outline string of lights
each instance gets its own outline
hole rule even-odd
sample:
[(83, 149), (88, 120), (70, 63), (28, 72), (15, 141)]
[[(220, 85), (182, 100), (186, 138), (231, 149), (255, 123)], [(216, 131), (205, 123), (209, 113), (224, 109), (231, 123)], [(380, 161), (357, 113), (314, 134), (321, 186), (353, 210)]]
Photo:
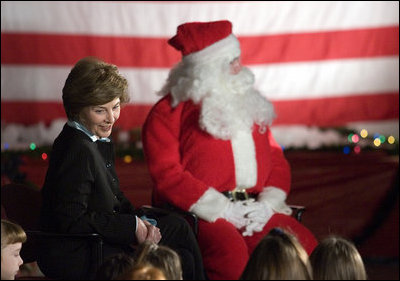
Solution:
[[(399, 153), (399, 140), (392, 135), (385, 135), (377, 133), (370, 134), (366, 129), (361, 129), (360, 131), (356, 131), (345, 128), (335, 128), (343, 137), (344, 141), (342, 144), (328, 146), (324, 146), (314, 149), (310, 149), (305, 147), (299, 148), (284, 148), (284, 150), (320, 150), (318, 151), (331, 150), (340, 151), (345, 154), (358, 154), (364, 151), (377, 150), (384, 150), (391, 154), (398, 155)], [(130, 163), (135, 160), (143, 160), (143, 154), (142, 145), (140, 139), (140, 131), (136, 129), (129, 132), (129, 135), (119, 136), (113, 138), (116, 145), (116, 155), (126, 163)], [(51, 150), (51, 146), (42, 146), (38, 147), (34, 142), (30, 142), (27, 147), (17, 150), (10, 150), (7, 143), (4, 144), (2, 151), (2, 159), (9, 154), (16, 154), (33, 157), (40, 157), (43, 161), (48, 161), (49, 154)]]

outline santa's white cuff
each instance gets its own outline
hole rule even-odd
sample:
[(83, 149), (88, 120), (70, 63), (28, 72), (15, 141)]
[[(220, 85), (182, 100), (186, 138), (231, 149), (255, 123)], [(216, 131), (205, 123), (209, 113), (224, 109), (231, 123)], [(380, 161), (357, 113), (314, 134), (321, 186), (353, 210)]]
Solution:
[(209, 222), (213, 222), (217, 219), (220, 218), (230, 202), (228, 198), (221, 193), (214, 189), (215, 188), (210, 187), (199, 199), (199, 200), (190, 207), (189, 211), (194, 213), (200, 218), (205, 220)]
[(287, 215), (291, 215), (292, 211), (291, 209), (285, 202), (287, 196), (285, 192), (281, 189), (277, 187), (269, 186), (270, 187), (265, 187), (262, 192), (258, 195), (258, 201), (267, 202), (272, 208), (275, 212), (282, 213)]

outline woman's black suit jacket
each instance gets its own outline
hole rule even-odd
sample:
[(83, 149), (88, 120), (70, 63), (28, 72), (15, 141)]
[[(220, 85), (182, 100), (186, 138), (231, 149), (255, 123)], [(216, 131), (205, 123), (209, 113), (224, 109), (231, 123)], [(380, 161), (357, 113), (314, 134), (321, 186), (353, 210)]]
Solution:
[[(66, 124), (54, 143), (50, 157), (50, 162), (42, 192), (41, 226), (44, 230), (62, 233), (98, 233), (104, 238), (103, 256), (107, 257), (117, 253), (134, 253), (131, 245), (137, 243), (135, 234), (136, 228), (136, 220), (135, 215), (141, 216), (120, 190), (115, 168), (114, 149), (112, 142), (92, 141), (85, 133)], [(85, 279), (93, 277), (96, 272), (90, 272), (90, 251), (89, 244), (75, 241), (49, 241), (43, 244), (38, 262), (40, 268), (45, 275), (60, 277), (64, 279)], [(184, 279), (205, 280), (201, 254), (196, 239), (188, 223), (181, 217), (171, 214), (155, 218), (162, 235), (161, 244), (168, 246), (177, 252), (181, 258)]]
[[(62, 233), (99, 233), (105, 241), (104, 248), (104, 253), (114, 253), (128, 250), (129, 245), (136, 242), (135, 234), (136, 226), (135, 211), (132, 205), (119, 189), (119, 182), (115, 169), (114, 148), (111, 142), (92, 141), (85, 133), (66, 124), (54, 143), (50, 158), (49, 166), (42, 191), (41, 225), (44, 230)], [(67, 240), (63, 243), (50, 241), (43, 246), (42, 253), (39, 262), (42, 270), (59, 273), (64, 271), (66, 278), (82, 278), (89, 266), (90, 252), (86, 243), (76, 241), (72, 242)]]

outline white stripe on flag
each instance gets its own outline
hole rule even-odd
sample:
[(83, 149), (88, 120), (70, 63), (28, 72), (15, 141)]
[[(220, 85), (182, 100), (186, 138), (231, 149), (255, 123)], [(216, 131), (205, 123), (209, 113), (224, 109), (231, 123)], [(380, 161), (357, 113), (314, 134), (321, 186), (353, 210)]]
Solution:
[[(398, 56), (393, 57), (383, 57), (364, 59), (337, 60), (318, 62), (275, 64), (249, 67), (254, 71), (256, 78), (256, 88), (271, 100), (284, 100), (329, 97), (337, 97), (359, 94), (395, 92), (399, 91), (399, 63)], [(49, 101), (61, 101), (61, 91), (71, 67), (43, 66), (21, 66), (1, 65), (2, 100), (16, 101), (20, 100)], [(167, 78), (169, 69), (131, 68), (121, 68), (120, 72), (128, 79), (131, 103), (152, 104), (160, 98), (155, 93), (160, 90)]]
[(181, 2), (177, 1), (165, 2), (135, 1), (131, 2), (93, 1), (2, 1), (1, 18), (1, 31), (13, 32), (108, 35), (119, 36), (169, 37), (174, 34), (178, 25), (188, 21), (206, 21), (227, 19), (233, 22), (233, 30), (236, 35), (246, 35), (273, 34), (335, 30), (398, 25), (399, 21), (399, 3), (395, 1), (258, 1), (254, 2), (226, 1), (201, 1)]
[(399, 56), (393, 57), (384, 57), (364, 59), (347, 59), (317, 62), (278, 64), (251, 67), (256, 75), (256, 85), (259, 90), (271, 100), (286, 100), (307, 98), (338, 97), (347, 95), (389, 92), (395, 92), (399, 90)]

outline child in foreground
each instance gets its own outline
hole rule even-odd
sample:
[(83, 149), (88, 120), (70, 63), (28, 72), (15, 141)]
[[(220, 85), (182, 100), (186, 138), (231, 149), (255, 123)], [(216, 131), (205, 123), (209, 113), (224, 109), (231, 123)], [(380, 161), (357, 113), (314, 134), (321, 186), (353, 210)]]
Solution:
[(26, 234), (22, 227), (16, 224), (3, 219), (1, 221), (1, 280), (14, 280), (18, 272), (20, 267), (23, 263), (20, 253), (23, 244), (27, 239)]

